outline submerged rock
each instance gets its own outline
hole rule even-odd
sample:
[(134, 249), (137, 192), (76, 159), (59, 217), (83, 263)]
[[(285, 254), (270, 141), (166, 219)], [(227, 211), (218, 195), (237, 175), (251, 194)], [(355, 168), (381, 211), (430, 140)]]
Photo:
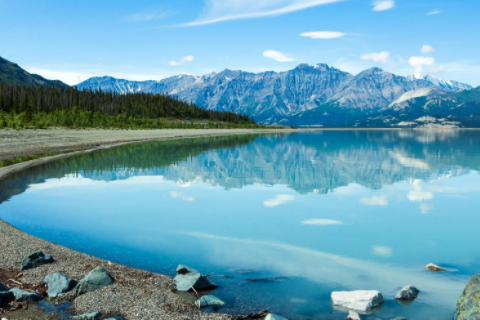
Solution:
[(360, 315), (356, 312), (352, 310), (349, 310), (349, 313), (346, 319), (349, 320), (361, 320), (361, 319)]
[(101, 317), (101, 313), (99, 312), (91, 312), (93, 313), (84, 314), (76, 316), (72, 316), (71, 319), (74, 320), (96, 320), (100, 318)]
[(24, 259), (21, 264), (21, 271), (27, 270), (30, 269), (37, 267), (41, 265), (52, 263), (54, 261), (52, 256), (50, 255), (46, 255), (41, 251), (36, 251)]
[(338, 306), (343, 307), (349, 309), (360, 311), (367, 311), (381, 305), (384, 301), (382, 294), (380, 292), (373, 290), (368, 291), (366, 290), (358, 290), (356, 291), (350, 291), (332, 292), (331, 297), (334, 306)]
[(218, 286), (216, 285), (205, 276), (200, 273), (196, 270), (189, 267), (180, 264), (177, 268), (177, 274), (174, 280), (175, 285), (176, 283), (177, 290), (182, 291), (188, 291), (193, 288), (198, 291), (199, 290), (204, 290), (208, 289), (217, 288)]
[(288, 319), (271, 313), (270, 313), (263, 319), (266, 320), (288, 320)]
[(406, 318), (402, 317), (398, 317), (394, 319), (391, 320), (406, 320)]
[(11, 294), (12, 292), (15, 298), (15, 301), (19, 302), (34, 301), (38, 301), (43, 299), (43, 297), (39, 294), (34, 292), (26, 291), (20, 289), (16, 287), (10, 290)]
[(415, 299), (418, 295), (419, 291), (416, 287), (409, 285), (407, 285), (399, 291), (395, 297), (395, 299), (400, 300), (411, 300)]
[(47, 292), (49, 297), (56, 297), (61, 294), (66, 292), (74, 288), (76, 284), (76, 281), (70, 278), (66, 275), (61, 273), (55, 273), (46, 276), (44, 281), (48, 286), (48, 292)]
[(457, 304), (456, 309), (455, 316), (454, 320), (476, 320), (480, 319), (480, 275), (473, 275), (467, 284)]
[(432, 263), (430, 263), (425, 267), (431, 271), (436, 272), (441, 272), (445, 271), (445, 269), (436, 265)]
[(208, 307), (213, 307), (224, 306), (225, 304), (225, 302), (224, 302), (215, 296), (211, 295), (205, 295), (196, 301), (195, 304), (196, 306), (201, 308)]
[(94, 291), (110, 285), (114, 283), (114, 281), (108, 272), (101, 266), (99, 266), (93, 270), (86, 276), (81, 280), (80, 280), (75, 288), (75, 292), (76, 296), (84, 294), (88, 292)]

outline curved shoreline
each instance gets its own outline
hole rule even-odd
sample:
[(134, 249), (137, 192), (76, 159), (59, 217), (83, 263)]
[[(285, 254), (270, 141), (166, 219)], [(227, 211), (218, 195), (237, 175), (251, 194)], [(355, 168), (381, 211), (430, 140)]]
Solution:
[[(57, 272), (65, 273), (75, 280), (79, 280), (97, 266), (104, 266), (116, 280), (115, 284), (75, 298), (71, 292), (64, 297), (73, 300), (72, 309), (78, 314), (97, 311), (109, 316), (123, 316), (129, 319), (178, 319), (188, 317), (195, 319), (213, 319), (217, 320), (231, 319), (230, 315), (220, 314), (202, 313), (187, 301), (172, 292), (174, 285), (171, 277), (109, 262), (30, 235), (7, 223), (0, 219), (0, 242), (2, 246), (0, 253), (0, 268), (20, 271), (19, 267), (22, 260), (34, 251), (41, 250), (47, 254), (51, 254), (55, 259), (54, 263), (24, 271), (20, 281), (25, 284), (43, 283), (44, 276)], [(143, 142), (245, 134), (267, 134), (290, 133), (308, 130), (273, 129), (275, 130), (226, 129), (222, 130), (168, 130), (149, 131), (149, 136), (139, 137), (140, 131), (123, 131), (123, 138), (120, 133), (116, 140), (102, 138), (90, 141), (90, 145), (73, 140), (67, 140), (63, 145), (54, 138), (55, 144), (49, 151), (85, 148), (84, 149), (15, 164), (0, 169), (0, 182), (10, 175), (45, 163), (124, 145)], [(46, 151), (48, 144), (38, 143), (36, 149), (22, 146), (22, 140), (12, 156)], [(21, 310), (8, 313), (7, 317), (23, 317)], [(14, 139), (21, 140), (21, 136), (31, 132), (10, 132), (10, 135), (18, 135)], [(0, 148), (0, 155), (7, 153), (3, 144)], [(62, 132), (57, 130), (53, 135), (61, 136)], [(95, 133), (95, 131), (87, 130), (83, 134)], [(129, 133), (137, 133), (132, 136), (128, 137)]]

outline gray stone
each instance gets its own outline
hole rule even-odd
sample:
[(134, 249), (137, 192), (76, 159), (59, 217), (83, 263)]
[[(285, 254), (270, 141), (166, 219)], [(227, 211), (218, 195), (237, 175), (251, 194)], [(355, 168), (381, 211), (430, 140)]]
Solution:
[(418, 295), (419, 291), (416, 287), (409, 285), (407, 285), (399, 291), (395, 297), (395, 299), (402, 300), (411, 300), (415, 299)]
[(87, 276), (80, 280), (75, 288), (75, 294), (80, 295), (84, 294), (88, 292), (94, 291), (110, 285), (114, 283), (114, 281), (108, 272), (101, 266), (99, 266), (90, 272)]
[(263, 319), (266, 320), (288, 320), (288, 319), (271, 313), (270, 313)]
[(99, 312), (91, 312), (93, 313), (84, 314), (76, 316), (72, 316), (71, 319), (74, 320), (96, 320), (100, 318), (101, 317), (101, 313)]
[(50, 255), (46, 255), (41, 251), (36, 251), (24, 259), (21, 264), (21, 271), (31, 269), (37, 267), (41, 265), (52, 263), (54, 261), (52, 256)]
[(211, 295), (205, 295), (196, 301), (195, 304), (196, 306), (201, 308), (208, 307), (213, 307), (224, 306), (225, 304), (225, 302), (224, 302), (215, 296)]
[(332, 292), (331, 297), (334, 306), (339, 306), (341, 307), (358, 311), (367, 311), (383, 304), (384, 300), (382, 295), (380, 292), (372, 290), (368, 291), (364, 290), (346, 292), (348, 291)]
[(106, 320), (125, 320), (125, 318), (120, 316), (112, 316), (114, 317), (110, 317), (103, 319)]
[(480, 275), (473, 275), (467, 284), (457, 304), (456, 309), (455, 316), (455, 320), (480, 320)]
[(431, 271), (436, 272), (441, 272), (445, 271), (445, 269), (436, 265), (432, 263), (430, 263), (425, 267)]
[(16, 287), (10, 290), (11, 294), (12, 292), (15, 298), (15, 301), (19, 302), (32, 301), (38, 301), (43, 299), (43, 297), (39, 294), (34, 292), (26, 291), (20, 289)]
[(204, 290), (208, 289), (217, 288), (218, 286), (216, 285), (206, 277), (200, 273), (196, 270), (180, 264), (177, 268), (177, 274), (175, 278), (174, 277), (174, 282), (177, 286), (177, 290), (182, 291), (188, 291), (193, 288), (198, 291), (199, 290)]
[(56, 297), (61, 294), (66, 292), (74, 288), (76, 284), (76, 281), (70, 278), (66, 275), (61, 273), (55, 273), (46, 276), (44, 281), (48, 286), (48, 292), (47, 292), (49, 297)]
[(361, 320), (361, 319), (360, 315), (356, 312), (352, 310), (349, 310), (349, 311), (348, 315), (346, 319), (349, 320)]

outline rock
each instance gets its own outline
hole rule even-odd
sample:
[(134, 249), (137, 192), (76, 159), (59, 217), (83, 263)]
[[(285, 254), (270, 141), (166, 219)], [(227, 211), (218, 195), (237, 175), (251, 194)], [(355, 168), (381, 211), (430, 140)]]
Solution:
[(1, 282), (0, 284), (0, 306), (1, 306), (10, 302), (14, 300), (15, 298), (13, 293), (9, 291), (8, 290)]
[(75, 288), (75, 293), (77, 296), (89, 292), (97, 290), (114, 283), (114, 281), (108, 272), (101, 266), (99, 266), (93, 270), (86, 276), (81, 280), (80, 280)]
[(436, 265), (432, 263), (430, 263), (425, 267), (431, 271), (436, 272), (440, 272), (445, 271), (445, 269)]
[(24, 259), (21, 264), (21, 271), (34, 268), (39, 266), (42, 265), (51, 263), (54, 261), (52, 256), (50, 255), (46, 255), (41, 251), (36, 251)]
[(467, 284), (457, 304), (456, 309), (455, 316), (454, 320), (476, 320), (480, 319), (480, 275), (473, 275)]
[(200, 273), (196, 270), (180, 264), (177, 268), (177, 274), (175, 278), (174, 277), (174, 282), (177, 286), (177, 290), (182, 291), (189, 291), (192, 287), (196, 290), (204, 290), (208, 289), (217, 288), (218, 286), (216, 285), (206, 277)]
[(16, 287), (10, 290), (11, 293), (13, 293), (16, 302), (34, 301), (38, 301), (43, 299), (43, 297), (39, 294), (34, 292), (26, 291), (20, 289)]
[(270, 313), (263, 319), (266, 320), (288, 320), (288, 319), (271, 313)]
[(349, 313), (346, 319), (349, 320), (361, 320), (361, 319), (360, 315), (356, 312), (352, 310), (349, 310)]
[(49, 297), (56, 297), (61, 294), (66, 292), (74, 288), (76, 284), (76, 281), (71, 279), (67, 275), (60, 273), (55, 273), (46, 276), (44, 281), (48, 286), (48, 292), (47, 292)]
[(418, 295), (419, 291), (416, 287), (409, 285), (407, 285), (399, 291), (395, 297), (395, 299), (402, 300), (411, 300), (415, 299)]
[(196, 306), (201, 308), (208, 307), (213, 307), (224, 306), (225, 304), (225, 302), (224, 302), (215, 296), (211, 295), (205, 295), (196, 301), (195, 304)]
[(110, 317), (103, 319), (106, 320), (125, 320), (125, 318), (120, 316), (113, 316), (115, 317)]
[(406, 320), (406, 318), (402, 317), (398, 317), (394, 319), (391, 320)]
[(338, 306), (343, 307), (349, 309), (360, 311), (367, 311), (381, 305), (384, 301), (382, 294), (380, 292), (373, 290), (368, 291), (366, 290), (349, 291), (333, 292), (332, 291), (331, 298), (334, 306)]
[(84, 314), (76, 316), (72, 316), (71, 319), (74, 320), (96, 320), (100, 318), (101, 317), (101, 313), (99, 312), (91, 312), (93, 313)]

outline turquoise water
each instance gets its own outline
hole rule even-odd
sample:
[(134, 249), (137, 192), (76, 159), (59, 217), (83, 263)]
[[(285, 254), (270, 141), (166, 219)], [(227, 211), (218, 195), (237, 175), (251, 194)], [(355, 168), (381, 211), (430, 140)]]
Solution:
[[(220, 310), (205, 311), (245, 314), (270, 307), (270, 311), (291, 319), (345, 319), (346, 312), (331, 308), (330, 293), (339, 290), (380, 290), (387, 301), (379, 311), (362, 319), (390, 319), (401, 316), (411, 319), (452, 319), (457, 300), (471, 275), (480, 272), (480, 252), (478, 245), (480, 194), (480, 131), (327, 131), (268, 136), (244, 136), (145, 143), (121, 147), (52, 163), (26, 171), (0, 183), (0, 218), (29, 233), (66, 246), (116, 262), (174, 276), (177, 263), (187, 264), (206, 274), (229, 275), (234, 279), (215, 278), (220, 287), (213, 293), (228, 303)], [(421, 292), (418, 298), (408, 306), (400, 305), (393, 297), (400, 288), (409, 284), (416, 286)], [(434, 274), (424, 268), (430, 262), (446, 267), (448, 272)], [(287, 277), (276, 281), (250, 282), (246, 278)]]

